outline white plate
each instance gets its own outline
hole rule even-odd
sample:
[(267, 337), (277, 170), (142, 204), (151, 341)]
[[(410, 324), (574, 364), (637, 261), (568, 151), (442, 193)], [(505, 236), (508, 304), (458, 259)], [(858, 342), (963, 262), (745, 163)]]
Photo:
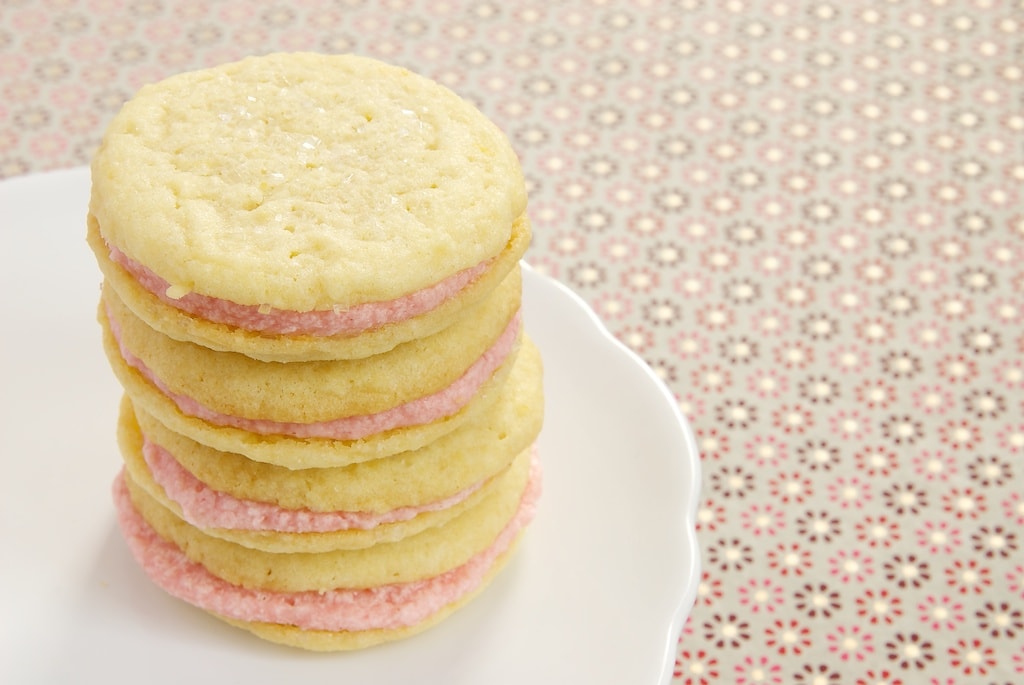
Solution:
[(0, 384), (0, 507), (0, 682), (91, 682), (92, 677), (153, 683), (280, 682), (408, 683), (650, 685), (670, 681), (679, 632), (695, 598), (700, 569), (694, 529), (700, 470), (695, 441), (671, 396), (649, 368), (607, 333), (583, 302), (561, 286), (527, 269), (524, 283), (526, 327), (545, 356), (547, 411), (540, 446), (546, 481), (538, 516), (510, 566), (480, 598), (435, 628), (409, 640), (355, 653), (311, 654), (267, 644), (164, 595), (136, 568), (116, 528), (108, 489), (119, 462), (113, 435), (119, 390), (103, 358), (94, 313), (100, 275), (84, 242), (84, 216), (89, 186), (87, 169), (78, 169), (0, 182), (3, 325)]

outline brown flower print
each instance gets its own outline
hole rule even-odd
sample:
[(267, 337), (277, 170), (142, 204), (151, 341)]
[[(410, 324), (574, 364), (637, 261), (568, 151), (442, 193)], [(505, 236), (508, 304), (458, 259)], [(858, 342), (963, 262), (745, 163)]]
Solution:
[(737, 649), (743, 646), (751, 637), (750, 623), (742, 620), (735, 614), (722, 614), (714, 613), (711, 618), (703, 624), (704, 632), (704, 638), (720, 649), (726, 648)]
[(842, 608), (840, 594), (823, 583), (808, 583), (794, 593), (795, 607), (810, 618), (829, 617)]
[(1024, 630), (1024, 612), (1004, 601), (996, 603), (991, 601), (985, 603), (983, 607), (975, 613), (978, 628), (993, 638), (1014, 638)]
[(931, 578), (930, 568), (927, 562), (912, 554), (907, 555), (897, 554), (883, 564), (886, 579), (896, 584), (899, 588), (904, 589), (909, 587), (918, 588)]
[(807, 511), (796, 519), (796, 531), (810, 543), (830, 542), (842, 532), (839, 519), (825, 510), (820, 511)]
[(916, 633), (897, 632), (891, 640), (885, 643), (886, 657), (904, 670), (921, 670), (935, 659), (933, 643)]

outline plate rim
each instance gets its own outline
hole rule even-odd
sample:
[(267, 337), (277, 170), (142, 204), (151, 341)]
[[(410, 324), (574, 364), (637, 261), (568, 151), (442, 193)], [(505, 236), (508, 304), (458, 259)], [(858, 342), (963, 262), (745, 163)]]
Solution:
[(702, 488), (702, 474), (699, 447), (693, 430), (669, 387), (640, 355), (616, 336), (581, 295), (561, 281), (538, 270), (524, 258), (520, 262), (525, 278), (534, 279), (538, 285), (555, 290), (585, 314), (592, 328), (601, 338), (601, 343), (610, 347), (633, 365), (657, 391), (668, 406), (676, 427), (680, 432), (689, 457), (684, 464), (688, 480), (683, 514), (684, 540), (680, 542), (688, 554), (691, 563), (684, 573), (685, 579), (678, 597), (666, 641), (661, 684), (671, 682), (676, 658), (676, 647), (684, 626), (695, 604), (702, 571), (702, 557), (696, 527), (696, 522)]

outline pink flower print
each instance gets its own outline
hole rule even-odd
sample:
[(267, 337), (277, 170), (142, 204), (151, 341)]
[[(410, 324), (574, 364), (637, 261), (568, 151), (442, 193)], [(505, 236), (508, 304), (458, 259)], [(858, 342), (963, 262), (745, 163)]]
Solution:
[(787, 620), (776, 620), (765, 629), (766, 639), (766, 645), (775, 650), (780, 656), (795, 655), (800, 655), (812, 645), (811, 630), (794, 619)]
[(991, 569), (981, 564), (974, 558), (966, 560), (957, 559), (944, 571), (948, 585), (962, 595), (979, 595), (992, 584)]
[(714, 227), (718, 224), (717, 220), (710, 217), (702, 216), (687, 216), (679, 223), (678, 232), (689, 243), (700, 243), (714, 237), (717, 232)]
[(963, 488), (956, 487), (951, 489), (942, 496), (941, 501), (945, 512), (953, 514), (959, 519), (976, 519), (988, 510), (985, 495), (969, 487)]
[(873, 635), (869, 632), (862, 630), (860, 625), (846, 626), (841, 625), (836, 627), (834, 631), (827, 634), (826, 638), (829, 652), (838, 656), (843, 662), (850, 661), (862, 661), (874, 652)]
[(874, 564), (873, 559), (865, 554), (860, 549), (854, 548), (850, 550), (840, 550), (828, 560), (830, 574), (836, 577), (845, 585), (853, 582), (862, 583), (870, 576), (874, 574)]
[(898, 467), (898, 454), (893, 450), (881, 445), (869, 446), (862, 447), (855, 455), (858, 470), (870, 477), (887, 477), (891, 475), (892, 471)]
[(866, 543), (871, 547), (889, 547), (902, 538), (897, 522), (884, 516), (869, 516), (855, 525), (858, 541)]
[(654, 343), (654, 335), (652, 331), (644, 326), (629, 325), (615, 331), (615, 336), (634, 351), (641, 354), (651, 349)]
[(801, 504), (812, 494), (812, 485), (810, 479), (799, 472), (778, 473), (767, 480), (771, 496), (784, 504), (794, 503)]
[(755, 269), (761, 276), (770, 277), (788, 273), (790, 266), (790, 261), (788, 257), (782, 253), (774, 250), (769, 250), (754, 255), (752, 263)]
[(970, 246), (966, 241), (958, 237), (941, 237), (932, 241), (931, 246), (931, 251), (933, 256), (948, 263), (954, 263), (967, 257), (970, 253)]
[(966, 420), (951, 420), (939, 427), (939, 438), (942, 443), (952, 450), (959, 450), (972, 451), (982, 439), (980, 427)]
[(935, 202), (945, 206), (953, 207), (962, 204), (966, 197), (966, 189), (961, 185), (946, 181), (937, 183), (933, 184), (928, 188), (929, 195)]
[(778, 196), (766, 196), (758, 199), (755, 207), (764, 220), (768, 221), (772, 221), (784, 216), (790, 216), (792, 211), (791, 203), (785, 198)]
[(703, 397), (691, 392), (681, 394), (678, 398), (678, 405), (680, 410), (686, 417), (692, 421), (702, 420), (705, 416), (705, 403)]
[(829, 355), (829, 361), (830, 367), (842, 373), (859, 373), (871, 362), (866, 351), (859, 347), (854, 345), (838, 345), (832, 349)]
[(805, 570), (809, 570), (813, 566), (810, 552), (802, 547), (799, 543), (781, 543), (769, 551), (767, 555), (770, 568), (783, 576), (802, 576)]
[(707, 270), (712, 272), (725, 273), (730, 271), (738, 265), (739, 258), (736, 252), (723, 246), (715, 246), (713, 245), (701, 251), (698, 258), (702, 267)]
[(870, 299), (865, 290), (856, 286), (845, 285), (841, 285), (832, 291), (829, 298), (832, 306), (838, 310), (849, 313), (861, 310), (870, 305)]
[(914, 472), (929, 481), (946, 481), (949, 477), (957, 472), (957, 460), (941, 451), (923, 450), (912, 459)]
[(962, 541), (962, 534), (960, 529), (945, 521), (929, 521), (924, 522), (916, 532), (917, 544), (921, 547), (925, 548), (933, 555), (941, 554), (952, 555), (959, 548)]
[(803, 195), (811, 192), (816, 189), (817, 182), (814, 176), (802, 170), (794, 170), (781, 175), (780, 181), (780, 185), (783, 190), (794, 195)]
[(933, 307), (935, 314), (942, 317), (948, 321), (961, 321), (970, 317), (974, 310), (974, 304), (966, 295), (959, 293), (949, 293), (937, 297), (933, 302)]
[(770, 368), (759, 368), (752, 371), (747, 380), (747, 387), (749, 391), (761, 398), (778, 398), (787, 392), (789, 387), (788, 377)]
[(624, 183), (619, 183), (607, 190), (606, 195), (609, 202), (613, 205), (621, 207), (627, 207), (635, 205), (642, 201), (644, 197), (644, 192), (642, 188), (634, 184)]
[(698, 584), (697, 599), (702, 605), (709, 606), (713, 604), (724, 596), (721, 578), (713, 577), (706, 571), (704, 571), (700, 583)]
[(989, 306), (987, 311), (990, 318), (1000, 323), (1008, 325), (1019, 324), (1024, 322), (1024, 303), (1010, 298), (996, 298)]
[(734, 215), (742, 209), (742, 203), (739, 197), (731, 193), (725, 192), (714, 192), (704, 196), (703, 207), (704, 210), (720, 217)]
[(928, 626), (933, 631), (938, 632), (955, 631), (964, 621), (965, 616), (963, 604), (952, 599), (948, 596), (940, 596), (928, 595), (925, 600), (917, 605), (919, 620)]
[(706, 271), (702, 271), (681, 272), (673, 282), (674, 291), (685, 298), (690, 299), (702, 299), (712, 294), (712, 283)]
[(775, 143), (770, 143), (761, 147), (758, 151), (758, 156), (766, 166), (773, 167), (780, 167), (791, 161), (793, 155), (792, 148)]
[(1006, 573), (1006, 581), (1009, 590), (1017, 594), (1020, 599), (1024, 599), (1024, 564), (1018, 564)]
[(913, 391), (911, 397), (914, 408), (927, 414), (941, 414), (953, 408), (954, 399), (953, 394), (946, 385), (932, 384), (926, 384), (920, 386)]
[(1002, 503), (1005, 518), (1020, 527), (1024, 527), (1024, 496), (1019, 492), (1012, 492)]
[(802, 369), (811, 364), (815, 358), (814, 348), (800, 341), (787, 341), (773, 348), (773, 359), (779, 365), (787, 369)]
[(860, 509), (873, 498), (868, 485), (855, 476), (848, 477), (841, 476), (828, 485), (829, 500), (844, 509), (851, 508)]
[(841, 228), (829, 234), (829, 242), (832, 247), (842, 253), (847, 254), (855, 254), (865, 249), (869, 243), (868, 237), (867, 233), (851, 228)]
[(729, 436), (720, 431), (716, 428), (699, 428), (695, 430), (695, 434), (698, 444), (698, 448), (703, 458), (708, 459), (718, 459), (725, 455), (728, 455), (730, 448)]
[(762, 655), (757, 657), (748, 655), (735, 668), (736, 673), (734, 682), (738, 685), (777, 685), (782, 682), (782, 668), (779, 664), (773, 663), (766, 656)]
[(894, 675), (891, 671), (884, 669), (877, 670), (870, 669), (866, 671), (864, 676), (857, 679), (855, 685), (904, 685), (904, 681)]
[(880, 378), (869, 378), (864, 380), (855, 387), (854, 393), (857, 400), (869, 409), (886, 409), (897, 401), (896, 387)]
[(999, 384), (1008, 389), (1015, 390), (1020, 390), (1024, 389), (1024, 359), (1017, 357), (1003, 360), (994, 366), (993, 371), (994, 381)]
[[(639, 245), (629, 237), (615, 236), (602, 241), (599, 248), (601, 254), (607, 261), (624, 263), (628, 263), (636, 258), (639, 253)], [(535, 213), (541, 218), (551, 213), (550, 221), (555, 224), (560, 223), (564, 220), (564, 212), (561, 205), (551, 205), (543, 204), (534, 208), (531, 214)]]
[(947, 272), (935, 263), (923, 263), (911, 267), (908, 272), (908, 279), (913, 286), (915, 290), (924, 291), (932, 290), (940, 287), (944, 285), (948, 282), (948, 276)]
[(871, 421), (857, 410), (840, 410), (829, 417), (829, 426), (831, 433), (845, 440), (860, 440), (868, 436), (871, 432)]
[(806, 408), (798, 404), (782, 404), (772, 414), (772, 424), (776, 429), (781, 430), (788, 434), (801, 434), (812, 428), (815, 422), (813, 414)]
[(632, 311), (632, 302), (630, 298), (622, 297), (612, 292), (610, 293), (602, 293), (597, 296), (593, 302), (594, 311), (605, 321), (614, 320), (621, 320), (627, 317)]
[(888, 590), (884, 588), (877, 591), (873, 590), (867, 590), (855, 600), (858, 616), (866, 619), (872, 626), (881, 624), (892, 625), (894, 621), (903, 615), (901, 598)]
[(944, 213), (933, 207), (929, 206), (922, 207), (914, 207), (908, 210), (905, 214), (908, 225), (921, 231), (928, 231), (944, 225)]
[(756, 435), (744, 445), (745, 455), (747, 459), (752, 461), (760, 467), (777, 467), (788, 458), (788, 449), (786, 443), (773, 435)]
[(881, 259), (876, 258), (861, 261), (854, 265), (854, 275), (863, 283), (868, 286), (874, 286), (881, 285), (889, 281), (893, 275), (893, 269), (889, 262)]
[(987, 675), (997, 664), (994, 648), (984, 645), (979, 638), (959, 639), (956, 644), (948, 649), (949, 662), (952, 667), (960, 669), (963, 674), (968, 676), (975, 675)]
[(785, 515), (781, 510), (777, 509), (770, 503), (764, 504), (753, 504), (741, 513), (740, 518), (742, 528), (757, 537), (762, 535), (773, 536), (785, 525)]
[(981, 198), (991, 207), (995, 210), (1002, 210), (1009, 207), (1018, 206), (1019, 199), (1017, 194), (1011, 187), (995, 185), (981, 189)]
[(939, 349), (947, 345), (950, 341), (949, 328), (936, 321), (927, 321), (916, 324), (910, 328), (909, 333), (910, 338), (919, 347), (923, 349)]
[(671, 349), (675, 351), (681, 359), (699, 359), (709, 352), (709, 343), (707, 338), (700, 333), (695, 331), (686, 331), (684, 330), (672, 338), (669, 343)]
[(720, 393), (730, 388), (732, 384), (732, 374), (728, 369), (724, 368), (717, 364), (702, 364), (691, 372), (691, 384), (705, 393)]
[(574, 256), (580, 254), (586, 250), (587, 239), (585, 235), (579, 232), (570, 230), (558, 232), (551, 236), (548, 242), (549, 251), (564, 256)]
[(939, 359), (936, 366), (936, 370), (941, 379), (950, 385), (959, 384), (966, 384), (975, 380), (978, 375), (978, 365), (974, 360), (961, 355), (950, 354)]
[[(873, 229), (888, 225), (892, 218), (891, 213), (888, 208), (883, 205), (874, 202), (858, 205), (854, 210), (854, 217), (858, 223)], [(897, 195), (908, 192), (908, 186), (904, 183), (893, 183), (886, 187), (880, 187), (879, 192), (891, 193)]]
[(696, 527), (698, 531), (707, 532), (712, 532), (717, 531), (719, 525), (724, 524), (726, 520), (725, 508), (710, 498), (707, 498), (700, 507), (697, 512), (697, 518)]
[(777, 235), (777, 241), (785, 247), (796, 249), (804, 249), (813, 245), (816, 240), (816, 233), (805, 226), (800, 224), (796, 224), (783, 227), (779, 231)]
[(761, 612), (772, 613), (785, 602), (785, 594), (782, 587), (769, 578), (752, 578), (738, 588), (738, 595), (740, 606), (754, 614)]
[(695, 321), (708, 330), (713, 331), (725, 330), (731, 327), (735, 322), (735, 311), (723, 303), (717, 301), (703, 306), (695, 311)]
[(632, 267), (622, 272), (620, 280), (622, 286), (635, 293), (649, 293), (660, 285), (660, 276), (658, 272), (652, 269), (643, 267)]
[[(907, 171), (921, 178), (925, 178), (937, 173), (945, 168), (945, 164), (942, 159), (936, 156), (922, 155), (917, 155), (909, 158), (906, 165)], [(947, 136), (943, 141), (943, 149), (952, 149), (948, 146), (959, 144), (958, 140), (951, 136)], [(932, 142), (938, 142), (936, 138), (932, 138)]]
[(711, 655), (706, 650), (682, 650), (676, 660), (674, 671), (674, 677), (679, 679), (684, 685), (710, 685), (718, 681), (720, 673), (718, 659)]
[(68, 140), (65, 136), (54, 133), (43, 133), (32, 138), (27, 142), (32, 153), (37, 157), (52, 158), (58, 157), (64, 153), (68, 146)]

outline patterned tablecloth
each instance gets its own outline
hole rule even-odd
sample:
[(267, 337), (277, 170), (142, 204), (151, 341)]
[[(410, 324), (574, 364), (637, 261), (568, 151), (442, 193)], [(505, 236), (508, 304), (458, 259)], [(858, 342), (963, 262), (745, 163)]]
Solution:
[(111, 115), (140, 85), (176, 72), (276, 50), (356, 51), (430, 75), (475, 102), (506, 131), (523, 159), (536, 235), (528, 260), (583, 295), (615, 334), (646, 359), (674, 392), (700, 439), (705, 481), (698, 522), (705, 570), (696, 605), (680, 639), (674, 683), (887, 683), (956, 685), (1024, 683), (1024, 81), (1024, 4), (1018, 0), (890, 0), (886, 1), (680, 0), (673, 2), (428, 0), (252, 2), (244, 0), (3, 0), (0, 4), (0, 177), (85, 164)]

